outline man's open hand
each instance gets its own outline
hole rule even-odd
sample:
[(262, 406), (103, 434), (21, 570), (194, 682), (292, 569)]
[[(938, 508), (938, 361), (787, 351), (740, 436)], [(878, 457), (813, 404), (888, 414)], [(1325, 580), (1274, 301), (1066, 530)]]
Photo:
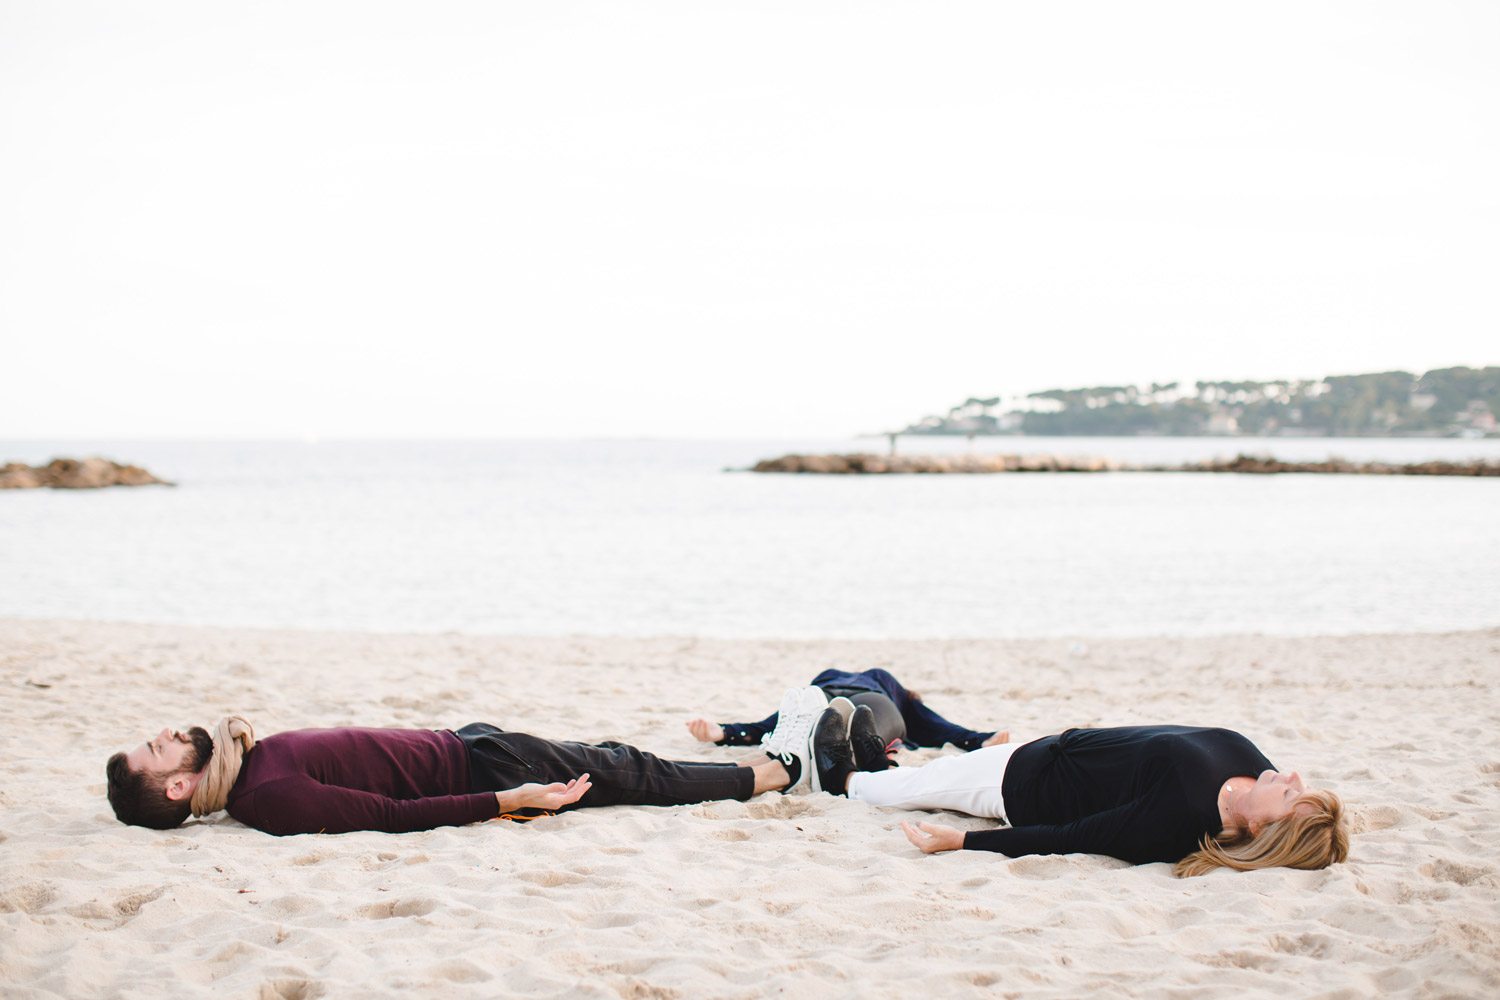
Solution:
[(567, 782), (556, 782), (548, 784), (529, 783), (495, 793), (500, 814), (528, 808), (555, 811), (580, 799), (591, 787), (590, 775), (585, 773)]

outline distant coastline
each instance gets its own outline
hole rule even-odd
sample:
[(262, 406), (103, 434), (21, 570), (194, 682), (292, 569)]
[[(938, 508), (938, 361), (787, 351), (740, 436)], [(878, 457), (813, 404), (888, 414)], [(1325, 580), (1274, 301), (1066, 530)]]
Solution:
[(941, 415), (931, 415), (889, 434), (903, 436), (1084, 436), (1369, 437), (1466, 438), (1500, 437), (1500, 367), (1460, 368), (1435, 369), (1420, 376), (1401, 371), (1300, 380), (1196, 382), (1191, 388), (1177, 383), (1047, 390), (1028, 394), (1005, 410), (1002, 397), (970, 398)]

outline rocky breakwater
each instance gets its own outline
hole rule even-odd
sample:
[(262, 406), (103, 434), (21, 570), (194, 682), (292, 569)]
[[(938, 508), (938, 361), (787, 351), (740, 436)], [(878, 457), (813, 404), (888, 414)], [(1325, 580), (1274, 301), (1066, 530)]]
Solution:
[(1320, 462), (1286, 462), (1271, 458), (1240, 454), (1232, 460), (1216, 460), (1177, 466), (1150, 466), (1146, 471), (1220, 472), (1254, 474), (1304, 473), (1321, 474), (1390, 475), (1475, 476), (1500, 477), (1500, 464), (1480, 460), (1465, 462), (1434, 461), (1406, 464), (1374, 462), (1357, 463), (1335, 458)]
[(1430, 461), (1403, 465), (1377, 462), (1356, 463), (1336, 458), (1318, 462), (1285, 462), (1273, 458), (1242, 455), (1233, 458), (1174, 465), (1146, 466), (1125, 464), (1104, 458), (1042, 454), (1038, 455), (963, 454), (955, 455), (892, 455), (855, 454), (791, 455), (760, 461), (749, 471), (769, 473), (848, 474), (970, 474), (1028, 472), (1099, 472), (1120, 471), (1267, 474), (1296, 473), (1377, 475), (1500, 476), (1500, 463), (1479, 460), (1467, 462)]
[(957, 455), (886, 455), (864, 454), (838, 455), (794, 455), (760, 461), (749, 471), (773, 473), (850, 474), (978, 474), (1012, 472), (1093, 472), (1114, 471), (1127, 467), (1103, 458), (1044, 455), (961, 454)]
[(111, 486), (176, 485), (170, 482), (160, 479), (138, 466), (121, 464), (102, 458), (92, 457), (81, 460), (58, 458), (43, 466), (34, 467), (20, 463), (8, 463), (0, 467), (0, 489), (37, 488), (45, 487), (59, 489), (90, 489)]

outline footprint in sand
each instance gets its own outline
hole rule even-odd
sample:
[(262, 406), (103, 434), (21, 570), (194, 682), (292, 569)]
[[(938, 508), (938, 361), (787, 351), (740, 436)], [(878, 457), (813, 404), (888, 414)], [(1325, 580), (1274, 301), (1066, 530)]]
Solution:
[(111, 921), (111, 928), (122, 926), (136, 916), (144, 905), (160, 897), (164, 892), (163, 887), (131, 893), (119, 899), (109, 902), (95, 900), (70, 907), (66, 910), (70, 915), (84, 919), (99, 919)]
[(462, 960), (451, 960), (428, 968), (425, 972), (432, 977), (458, 983), (465, 982), (481, 982), (491, 979), (491, 974), (480, 967), (470, 962)]
[(586, 877), (571, 872), (554, 870), (523, 871), (515, 874), (516, 879), (547, 888), (582, 883), (588, 881)]
[(1024, 878), (1039, 879), (1055, 879), (1065, 874), (1072, 868), (1072, 864), (1060, 859), (1043, 856), (1028, 856), (1010, 862), (1007, 866), (1009, 872)]
[(1373, 806), (1351, 811), (1352, 833), (1362, 833), (1383, 830), (1399, 825), (1402, 820), (1401, 810), (1391, 806)]
[(753, 819), (788, 819), (801, 815), (813, 807), (801, 797), (782, 796), (779, 800), (768, 802), (752, 802), (747, 804), (747, 814)]
[(1440, 881), (1450, 882), (1465, 886), (1480, 882), (1493, 882), (1496, 870), (1493, 866), (1478, 864), (1467, 864), (1444, 859), (1438, 859), (1432, 862), (1419, 866), (1418, 872), (1427, 877)]
[(310, 1000), (325, 995), (327, 989), (320, 983), (308, 979), (280, 978), (262, 983), (258, 992), (258, 1000)]
[(413, 917), (424, 916), (438, 909), (438, 902), (429, 898), (415, 898), (384, 901), (360, 907), (356, 912), (358, 916), (370, 919), (387, 919), (397, 917)]
[(57, 892), (48, 882), (31, 882), (0, 892), (0, 912), (13, 912), (18, 911), (30, 914), (35, 913), (47, 906), (57, 898)]

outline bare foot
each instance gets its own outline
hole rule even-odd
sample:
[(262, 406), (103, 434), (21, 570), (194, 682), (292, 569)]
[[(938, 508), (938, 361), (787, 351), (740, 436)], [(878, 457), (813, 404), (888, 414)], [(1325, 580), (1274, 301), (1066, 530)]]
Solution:
[(982, 747), (989, 747), (1009, 743), (1011, 734), (1007, 731), (1000, 731), (995, 733), (981, 744)]
[(724, 731), (722, 726), (708, 721), (702, 718), (697, 718), (686, 723), (687, 728), (698, 741), (716, 743), (724, 738)]

